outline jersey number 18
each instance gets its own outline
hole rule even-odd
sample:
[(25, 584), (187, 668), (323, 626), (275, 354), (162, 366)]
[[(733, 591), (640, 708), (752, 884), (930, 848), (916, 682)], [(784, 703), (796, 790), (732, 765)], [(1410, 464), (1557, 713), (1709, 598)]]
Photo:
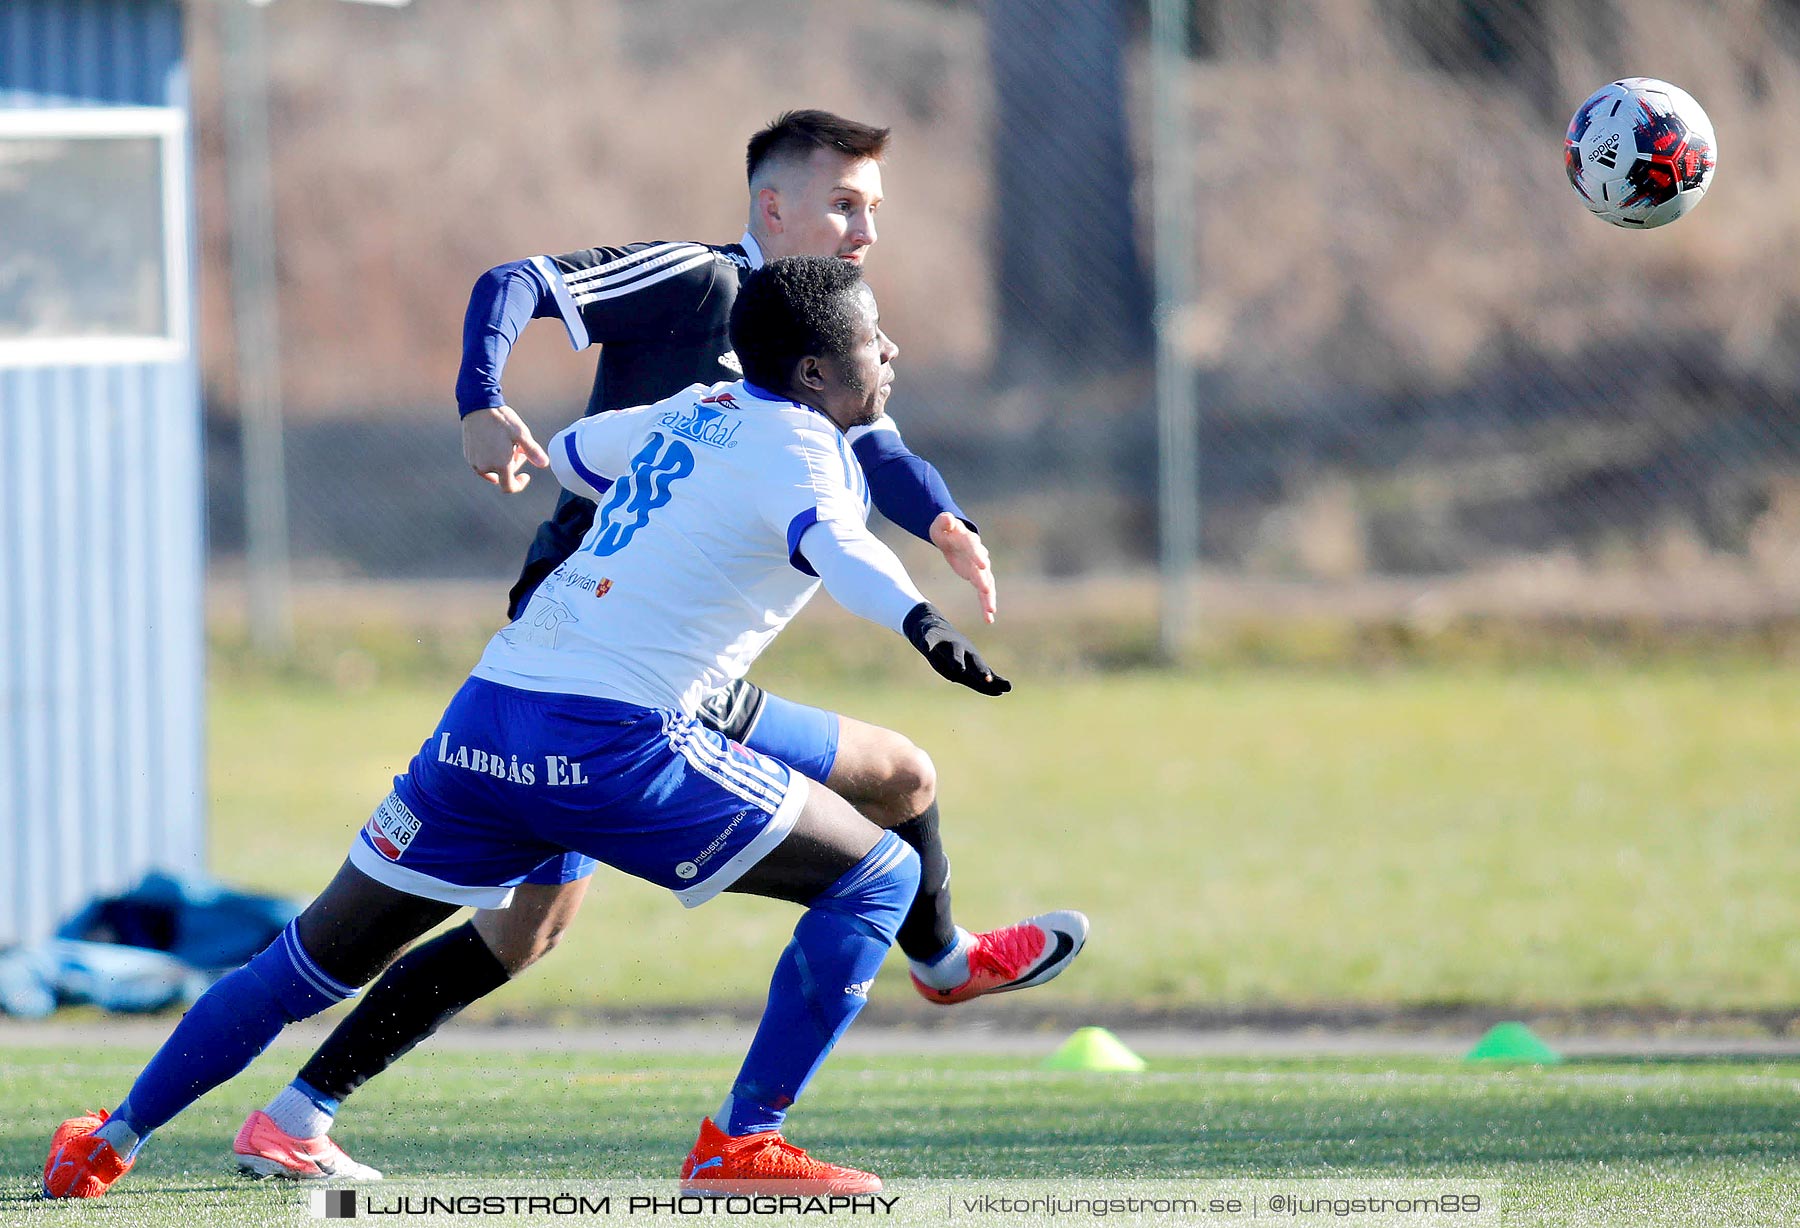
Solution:
[(685, 442), (655, 432), (633, 458), (629, 473), (615, 484), (596, 516), (596, 529), (585, 549), (599, 556), (611, 555), (623, 548), (648, 521), (650, 512), (669, 501), (671, 484), (692, 473), (695, 463), (694, 454)]

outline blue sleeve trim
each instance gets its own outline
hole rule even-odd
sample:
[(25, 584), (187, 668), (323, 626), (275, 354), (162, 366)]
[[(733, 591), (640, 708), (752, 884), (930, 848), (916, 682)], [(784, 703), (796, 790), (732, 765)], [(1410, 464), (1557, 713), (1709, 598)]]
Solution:
[(818, 574), (800, 552), (800, 543), (803, 536), (819, 519), (817, 508), (810, 508), (798, 514), (791, 520), (787, 530), (787, 540), (790, 564), (804, 574), (816, 578)]
[(559, 306), (552, 286), (560, 288), (560, 279), (547, 280), (533, 262), (516, 261), (489, 269), (474, 285), (464, 322), (462, 360), (456, 384), (456, 397), (460, 416), (506, 404), (500, 384), (503, 367), (518, 336), (529, 320), (558, 313)]
[(596, 496), (605, 493), (613, 483), (611, 479), (603, 478), (588, 467), (581, 458), (576, 447), (574, 430), (563, 434), (564, 452), (572, 470), (595, 491)]
[(916, 537), (929, 541), (931, 524), (946, 510), (962, 521), (974, 532), (980, 532), (972, 520), (960, 509), (936, 468), (910, 451), (896, 431), (871, 431), (854, 442), (853, 449), (865, 475), (873, 504), (890, 521)]

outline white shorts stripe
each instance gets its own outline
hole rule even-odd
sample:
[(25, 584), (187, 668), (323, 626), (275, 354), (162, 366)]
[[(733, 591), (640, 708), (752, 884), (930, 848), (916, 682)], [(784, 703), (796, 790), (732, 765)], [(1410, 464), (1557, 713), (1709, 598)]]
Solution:
[(753, 803), (765, 812), (773, 810), (779, 803), (779, 797), (772, 797), (764, 791), (729, 777), (718, 770), (715, 765), (702, 759), (690, 748), (678, 747), (678, 751), (694, 770), (741, 799)]
[(668, 731), (668, 742), (694, 769), (741, 798), (771, 812), (778, 808), (783, 799), (783, 782), (778, 778), (735, 760), (706, 744), (705, 739), (695, 739), (688, 730), (676, 728)]
[(694, 770), (741, 799), (750, 802), (766, 812), (772, 810), (777, 803), (760, 791), (750, 789), (738, 782), (728, 779), (711, 765), (699, 759), (690, 748), (676, 746), (677, 750)]
[(745, 761), (714, 745), (709, 738), (702, 736), (692, 740), (689, 745), (715, 765), (719, 771), (743, 781), (747, 787), (759, 788), (771, 797), (777, 805), (783, 793), (787, 777), (786, 773), (765, 771), (758, 760)]
[(695, 723), (684, 722), (678, 723), (672, 718), (665, 718), (665, 736), (685, 754), (689, 747), (722, 772), (742, 779), (747, 786), (760, 787), (778, 802), (787, 777), (784, 772), (765, 770), (762, 766), (762, 757), (758, 755), (749, 760), (739, 759), (713, 740), (716, 735)]

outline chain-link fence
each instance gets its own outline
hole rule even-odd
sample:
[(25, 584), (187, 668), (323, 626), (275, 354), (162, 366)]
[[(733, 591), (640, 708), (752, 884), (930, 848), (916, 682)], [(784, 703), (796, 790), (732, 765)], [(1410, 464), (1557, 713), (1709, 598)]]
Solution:
[[(1577, 601), (1605, 576), (1677, 577), (1681, 594), (1738, 586), (1800, 611), (1800, 220), (1800, 154), (1787, 131), (1800, 106), (1800, 6), (1785, 0), (1194, 0), (1186, 84), (1193, 134), (1196, 300), (1173, 324), (1198, 375), (1200, 552), (1208, 574), (1358, 585), (1386, 576), (1499, 577)], [(1147, 10), (1125, 0), (1040, 0), (611, 4), (426, 0), (372, 45), (355, 5), (270, 9), (292, 545), (298, 570), (374, 576), (509, 575), (550, 495), (548, 478), (511, 500), (478, 483), (460, 462), (450, 391), (467, 288), (488, 265), (533, 253), (652, 238), (735, 239), (743, 217), (741, 142), (780, 109), (817, 104), (895, 126), (881, 241), (868, 266), (902, 359), (892, 408), (916, 450), (937, 462), (1014, 572), (1088, 576), (1154, 565), (1157, 532)], [(1723, 154), (1716, 182), (1694, 216), (1659, 232), (1620, 232), (1589, 218), (1563, 176), (1561, 139), (1570, 113), (1600, 83), (1639, 73), (1677, 81), (1709, 109)], [(543, 432), (561, 426), (585, 400), (593, 356), (557, 354), (553, 337), (522, 348), (507, 371), (509, 396)], [(227, 560), (241, 545), (227, 334), (213, 327), (213, 554)]]

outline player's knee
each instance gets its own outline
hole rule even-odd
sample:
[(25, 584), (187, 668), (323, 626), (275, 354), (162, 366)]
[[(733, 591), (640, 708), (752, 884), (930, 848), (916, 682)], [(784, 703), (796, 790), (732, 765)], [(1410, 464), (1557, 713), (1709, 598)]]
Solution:
[[(560, 945), (568, 929), (568, 918), (558, 916), (550, 918), (537, 931), (529, 962), (536, 962)], [(520, 969), (508, 969), (516, 975)]]
[(883, 803), (897, 821), (905, 821), (923, 812), (934, 802), (937, 784), (934, 764), (925, 751), (907, 740), (900, 740), (888, 758), (881, 791)]
[(567, 919), (551, 915), (512, 914), (512, 909), (478, 912), (474, 920), (475, 930), (510, 978), (517, 976), (540, 959), (558, 944), (567, 926)]
[(533, 934), (491, 949), (509, 977), (516, 977), (537, 962), (556, 945), (559, 934)]

